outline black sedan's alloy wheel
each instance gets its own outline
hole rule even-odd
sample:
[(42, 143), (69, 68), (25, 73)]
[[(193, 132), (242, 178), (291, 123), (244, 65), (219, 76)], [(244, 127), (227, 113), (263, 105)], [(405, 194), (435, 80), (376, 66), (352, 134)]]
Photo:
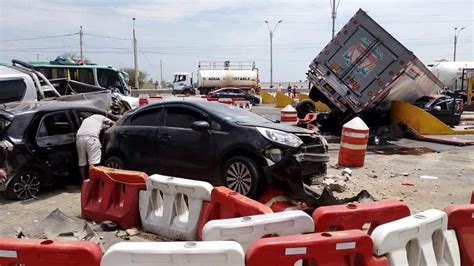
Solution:
[(16, 199), (23, 200), (35, 197), (37, 196), (40, 190), (40, 179), (37, 173), (33, 171), (22, 171), (17, 174), (14, 177), (10, 182), (7, 189), (7, 197), (10, 199)]
[(257, 163), (252, 159), (247, 157), (241, 156), (235, 156), (228, 161), (225, 166), (224, 171), (224, 181), (227, 187), (245, 196), (252, 197), (256, 196), (258, 189), (260, 178), (260, 172)]
[(123, 160), (118, 157), (114, 156), (107, 158), (104, 163), (104, 166), (111, 168), (118, 169), (125, 169), (125, 165), (123, 161)]

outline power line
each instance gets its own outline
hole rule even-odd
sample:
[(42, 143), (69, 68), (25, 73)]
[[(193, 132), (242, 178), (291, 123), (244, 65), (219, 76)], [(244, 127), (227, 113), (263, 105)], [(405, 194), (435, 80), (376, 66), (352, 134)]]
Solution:
[(20, 39), (2, 40), (2, 42), (8, 42), (21, 41), (32, 40), (47, 39), (54, 38), (65, 37), (77, 35), (80, 33), (78, 32), (74, 33), (60, 35), (48, 36), (40, 37), (26, 38)]
[(156, 66), (151, 63), (146, 56), (141, 47), (137, 42), (140, 52), (143, 56), (147, 62), (151, 67), (156, 68)]
[(103, 35), (95, 34), (88, 33), (84, 33), (84, 35), (86, 35), (96, 37), (111, 39), (120, 40), (127, 40), (129, 41), (133, 39), (126, 38), (116, 37)]

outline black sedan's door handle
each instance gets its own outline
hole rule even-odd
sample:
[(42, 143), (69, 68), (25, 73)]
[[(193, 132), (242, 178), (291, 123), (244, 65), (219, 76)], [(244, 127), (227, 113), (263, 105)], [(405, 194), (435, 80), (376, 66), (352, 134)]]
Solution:
[(126, 132), (123, 132), (121, 136), (124, 138), (127, 138), (129, 136), (129, 132), (128, 131), (124, 131)]
[(163, 134), (158, 137), (162, 140), (170, 140), (171, 138), (172, 137), (168, 134)]

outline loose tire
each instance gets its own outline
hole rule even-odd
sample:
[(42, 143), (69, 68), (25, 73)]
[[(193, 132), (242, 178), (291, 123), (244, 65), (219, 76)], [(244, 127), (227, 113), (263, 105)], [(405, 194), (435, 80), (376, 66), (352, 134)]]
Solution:
[(118, 169), (126, 169), (125, 164), (122, 159), (116, 156), (111, 156), (106, 159), (104, 163), (104, 166), (111, 168)]
[(295, 108), (297, 112), (297, 116), (299, 119), (303, 119), (309, 113), (315, 112), (316, 110), (316, 108), (313, 102), (309, 100), (304, 100), (297, 104)]
[(257, 197), (261, 189), (263, 176), (262, 176), (260, 167), (254, 159), (244, 156), (235, 156), (228, 160), (224, 167), (223, 171), (224, 183), (227, 187), (243, 195), (253, 198)]
[(13, 200), (24, 200), (29, 199), (35, 197), (39, 194), (41, 186), (41, 180), (38, 173), (36, 171), (28, 170), (20, 170), (12, 179), (9, 183), (6, 192), (6, 198)]

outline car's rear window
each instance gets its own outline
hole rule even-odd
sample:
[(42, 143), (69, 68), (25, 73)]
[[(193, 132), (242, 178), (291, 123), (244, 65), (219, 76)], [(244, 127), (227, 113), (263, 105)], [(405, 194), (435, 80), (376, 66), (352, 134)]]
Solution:
[(20, 101), (22, 100), (26, 90), (26, 85), (23, 80), (19, 79), (17, 80), (10, 80), (0, 81), (0, 103), (6, 103)]

